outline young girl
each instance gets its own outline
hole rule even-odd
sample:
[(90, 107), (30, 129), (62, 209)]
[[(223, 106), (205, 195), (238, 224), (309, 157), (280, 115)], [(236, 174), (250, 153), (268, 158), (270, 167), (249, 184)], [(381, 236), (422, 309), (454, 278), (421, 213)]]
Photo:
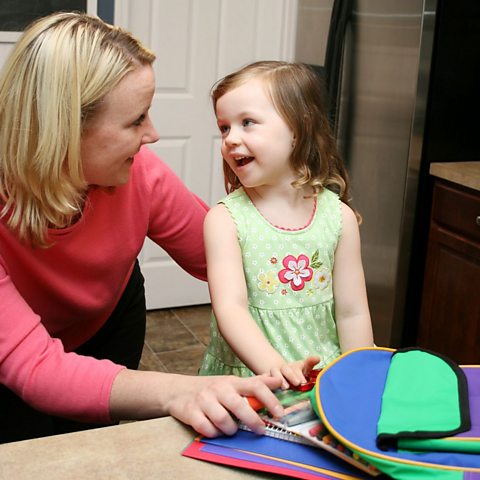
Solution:
[(211, 340), (199, 373), (204, 375), (225, 374), (247, 375), (266, 373), (282, 378), (284, 388), (304, 382), (306, 374), (316, 365), (321, 368), (349, 349), (374, 345), (361, 258), (357, 216), (349, 206), (349, 192), (347, 175), (337, 151), (322, 104), (322, 92), (316, 75), (305, 65), (273, 61), (264, 61), (249, 65), (219, 81), (213, 89), (212, 98), (221, 136), (226, 188), (229, 195), (208, 212), (204, 226), (208, 279), (214, 315), (211, 325)]

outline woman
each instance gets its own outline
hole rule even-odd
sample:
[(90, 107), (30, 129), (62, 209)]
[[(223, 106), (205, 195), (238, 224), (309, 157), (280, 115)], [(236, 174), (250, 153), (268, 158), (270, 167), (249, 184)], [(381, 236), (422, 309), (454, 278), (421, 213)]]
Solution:
[(282, 410), (269, 388), (277, 388), (280, 382), (268, 377), (242, 379), (231, 377), (204, 378), (136, 371), (143, 346), (146, 314), (143, 281), (136, 259), (146, 235), (166, 250), (178, 264), (197, 278), (206, 279), (202, 226), (207, 207), (182, 184), (172, 171), (145, 146), (159, 139), (148, 114), (155, 88), (153, 68), (154, 54), (126, 32), (87, 15), (75, 13), (56, 13), (35, 22), (21, 36), (5, 65), (0, 80), (0, 383), (4, 386), (0, 392), (0, 442), (4, 442), (73, 431), (127, 419), (140, 419), (172, 414), (208, 437), (237, 430), (230, 412), (260, 432), (264, 424), (240, 396), (253, 394), (278, 415)]

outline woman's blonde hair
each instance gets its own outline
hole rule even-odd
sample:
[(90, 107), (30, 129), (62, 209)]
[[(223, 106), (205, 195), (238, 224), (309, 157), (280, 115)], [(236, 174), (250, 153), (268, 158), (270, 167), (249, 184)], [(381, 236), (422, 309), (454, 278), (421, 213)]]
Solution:
[[(212, 100), (215, 111), (218, 99), (230, 91), (253, 78), (264, 80), (266, 89), (277, 111), (292, 131), (295, 139), (295, 143), (290, 160), (297, 177), (293, 184), (296, 188), (305, 185), (313, 187), (315, 193), (319, 193), (325, 187), (338, 193), (341, 200), (350, 204), (349, 183), (348, 176), (333, 137), (324, 106), (324, 95), (321, 83), (311, 68), (303, 64), (278, 61), (260, 61), (248, 65), (218, 81), (212, 88)], [(228, 193), (242, 186), (239, 180), (224, 160), (225, 187)]]
[(156, 56), (125, 30), (107, 24), (98, 18), (81, 13), (64, 12), (50, 15), (33, 22), (21, 36), (3, 68), (0, 79), (0, 215), (7, 219), (7, 225), (21, 240), (36, 246), (48, 246), (48, 227), (62, 228), (69, 225), (81, 212), (87, 187), (83, 172), (80, 151), (82, 130), (87, 121), (95, 115), (105, 95), (111, 91), (127, 73), (140, 65), (151, 64)]

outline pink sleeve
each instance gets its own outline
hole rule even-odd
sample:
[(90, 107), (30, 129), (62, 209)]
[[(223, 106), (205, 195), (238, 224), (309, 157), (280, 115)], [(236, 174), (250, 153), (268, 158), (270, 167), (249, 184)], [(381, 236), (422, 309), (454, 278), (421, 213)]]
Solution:
[[(206, 281), (206, 263), (203, 239), (203, 224), (208, 208), (206, 204), (188, 189), (170, 168), (170, 167), (157, 157), (154, 157), (149, 164), (153, 171), (149, 177), (151, 188), (151, 209), (148, 236), (159, 245), (184, 269), (195, 277)], [(146, 149), (141, 152), (147, 155), (155, 155)]]
[(123, 367), (116, 365), (109, 361), (79, 356), (74, 353), (65, 353), (61, 341), (50, 336), (41, 323), (40, 319), (24, 301), (1, 266), (0, 268), (0, 382), (13, 391), (33, 407), (43, 412), (89, 422), (110, 423), (109, 404), (110, 393), (114, 378)]

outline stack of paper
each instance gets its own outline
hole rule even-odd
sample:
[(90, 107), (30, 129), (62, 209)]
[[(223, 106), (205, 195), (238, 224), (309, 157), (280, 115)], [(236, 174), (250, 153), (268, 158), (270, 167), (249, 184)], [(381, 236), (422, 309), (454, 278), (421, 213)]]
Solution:
[(267, 436), (260, 436), (250, 432), (239, 430), (234, 436), (224, 436), (212, 439), (201, 437), (197, 438), (181, 453), (185, 456), (221, 464), (278, 474), (306, 480), (320, 479), (337, 480), (360, 480), (373, 479), (370, 475), (356, 468), (328, 452), (315, 447), (283, 440)]

